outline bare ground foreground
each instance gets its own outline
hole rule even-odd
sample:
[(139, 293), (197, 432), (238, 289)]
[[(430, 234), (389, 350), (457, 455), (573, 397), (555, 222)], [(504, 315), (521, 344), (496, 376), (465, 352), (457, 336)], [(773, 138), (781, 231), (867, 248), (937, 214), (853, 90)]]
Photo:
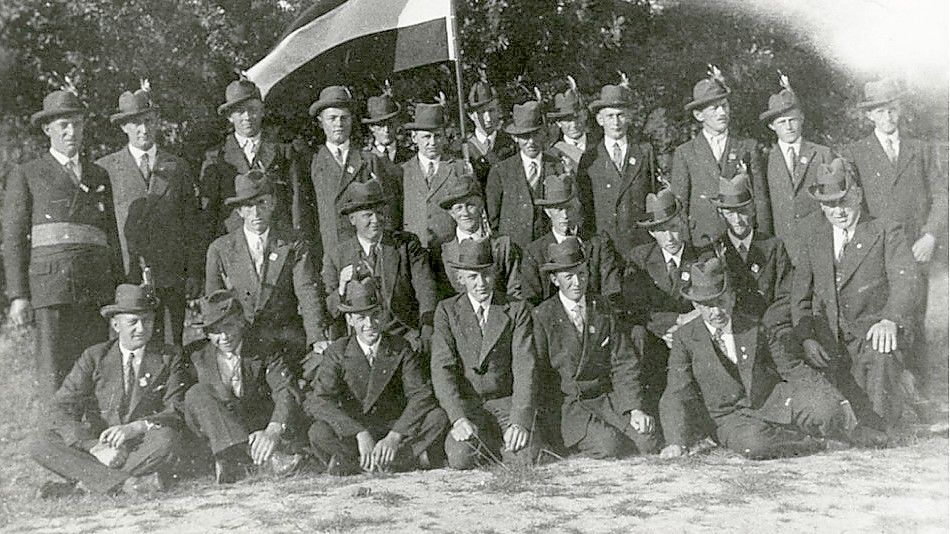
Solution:
[[(344, 479), (304, 474), (287, 480), (250, 479), (229, 487), (215, 487), (209, 476), (184, 482), (166, 495), (153, 499), (137, 496), (109, 498), (77, 497), (47, 501), (36, 498), (38, 486), (51, 477), (30, 463), (23, 445), (31, 430), (36, 404), (30, 385), (31, 361), (30, 336), (6, 331), (0, 338), (0, 358), (5, 372), (0, 373), (0, 529), (6, 532), (356, 532), (538, 532), (896, 532), (949, 532), (948, 438), (930, 437), (885, 450), (849, 450), (784, 460), (751, 462), (721, 450), (666, 463), (656, 457), (607, 462), (574, 458), (544, 467), (513, 472), (496, 469), (461, 474), (445, 470), (392, 475), (363, 475)], [(932, 276), (931, 309), (927, 327), (935, 387), (930, 394), (947, 402), (947, 277), (944, 269)]]

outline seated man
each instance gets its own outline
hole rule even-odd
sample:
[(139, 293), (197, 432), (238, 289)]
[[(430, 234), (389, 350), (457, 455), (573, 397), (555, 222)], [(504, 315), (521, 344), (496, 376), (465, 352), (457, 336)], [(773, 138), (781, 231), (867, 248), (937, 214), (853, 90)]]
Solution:
[(914, 293), (917, 271), (912, 252), (901, 226), (870, 217), (862, 208), (863, 189), (856, 183), (846, 160), (836, 159), (829, 165), (824, 165), (809, 193), (820, 202), (821, 211), (808, 218), (804, 233), (812, 237), (806, 243), (794, 277), (791, 306), (795, 331), (804, 348), (804, 356), (813, 367), (820, 369), (851, 403), (862, 422), (890, 431), (898, 430), (906, 423), (914, 422), (910, 404), (913, 396), (900, 383), (905, 361), (902, 351), (910, 348), (910, 322), (914, 317)]
[(551, 244), (561, 243), (570, 236), (575, 236), (580, 240), (589, 270), (588, 274), (587, 289), (590, 294), (604, 297), (612, 305), (621, 305), (621, 292), (622, 260), (618, 255), (610, 238), (606, 235), (586, 233), (584, 226), (585, 220), (573, 177), (569, 174), (547, 176), (544, 181), (542, 196), (534, 201), (536, 205), (542, 207), (550, 223), (550, 231), (528, 245), (523, 266), (523, 277), (526, 299), (535, 305), (557, 293), (557, 288), (551, 284), (548, 276), (540, 271), (540, 266), (548, 260), (547, 253)]
[(145, 491), (165, 488), (169, 479), (169, 466), (177, 457), (181, 422), (177, 409), (184, 395), (181, 354), (176, 347), (163, 345), (159, 339), (152, 340), (155, 304), (142, 287), (124, 284), (117, 287), (114, 303), (104, 306), (101, 311), (117, 334), (117, 338), (90, 347), (84, 351), (54, 397), (54, 429), (38, 433), (30, 452), (37, 463), (69, 480), (68, 484), (48, 483), (40, 490), (43, 497), (63, 495), (75, 491), (77, 481), (89, 492), (105, 494), (123, 491)]
[(303, 407), (313, 420), (309, 433), (310, 443), (327, 464), (329, 474), (345, 475), (368, 471), (387, 471), (393, 468), (411, 468), (417, 465), (442, 466), (444, 439), (448, 426), (446, 414), (437, 404), (421, 358), (404, 339), (381, 331), (381, 309), (374, 280), (366, 277), (363, 281), (349, 281), (345, 297), (339, 305), (353, 333), (334, 342), (325, 354)]
[[(540, 372), (539, 376), (556, 380), (563, 400), (557, 404), (545, 402), (545, 408), (560, 407), (560, 433), (567, 451), (597, 458), (618, 458), (630, 452), (649, 454), (659, 451), (659, 437), (654, 418), (644, 411), (642, 390), (639, 381), (641, 355), (628, 330), (611, 312), (609, 305), (598, 296), (588, 294), (587, 285), (589, 267), (580, 242), (576, 237), (569, 237), (560, 243), (551, 243), (545, 256), (549, 259), (540, 268), (559, 291), (533, 310), (534, 337), (540, 369), (552, 368), (553, 373)], [(556, 390), (557, 384), (544, 381), (542, 391)], [(642, 327), (637, 327), (642, 336)]]
[(248, 327), (241, 305), (230, 291), (218, 290), (200, 300), (201, 322), (197, 327), (202, 328), (210, 341), (190, 354), (189, 378), (191, 386), (185, 395), (182, 411), (188, 426), (196, 436), (207, 441), (215, 459), (215, 477), (218, 484), (232, 483), (246, 476), (249, 467), (266, 465), (277, 475), (288, 474), (295, 469), (301, 458), (300, 454), (285, 454), (282, 449), (293, 449), (292, 435), (299, 429), (292, 427), (298, 413), (299, 394), (291, 374), (277, 352), (269, 345), (258, 340), (245, 338)]
[(447, 240), (437, 249), (433, 248), (432, 253), (438, 252), (433, 262), (440, 297), (447, 298), (465, 291), (464, 285), (459, 281), (456, 270), (451, 267), (448, 262), (458, 261), (460, 243), (468, 239), (490, 239), (492, 254), (495, 262), (496, 284), (495, 290), (505, 294), (513, 300), (522, 300), (521, 264), (522, 258), (520, 248), (512, 242), (508, 236), (491, 234), (484, 213), (484, 198), (475, 177), (469, 174), (454, 179), (448, 184), (446, 194), (439, 202), (440, 207), (447, 211), (456, 223), (455, 239)]
[(685, 325), (674, 334), (670, 353), (668, 385), (661, 401), (661, 419), (668, 446), (661, 452), (664, 457), (681, 456), (688, 442), (692, 405), (696, 400), (702, 401), (715, 424), (715, 433), (720, 444), (751, 459), (761, 459), (806, 453), (821, 449), (826, 444), (812, 436), (848, 442), (863, 442), (855, 416), (849, 403), (817, 373), (797, 360), (787, 335), (770, 337), (754, 318), (734, 312), (736, 297), (720, 258), (713, 257), (695, 262), (690, 268), (689, 285), (682, 290), (683, 296), (690, 300), (701, 315)]
[(535, 357), (530, 313), (524, 301), (509, 301), (506, 295), (494, 291), (494, 264), (489, 242), (467, 240), (460, 245), (459, 260), (451, 263), (466, 289), (463, 294), (441, 301), (436, 308), (431, 361), (432, 380), (437, 399), (449, 417), (452, 427), (445, 441), (445, 450), (449, 466), (455, 469), (468, 469), (486, 461), (499, 462), (498, 451), (504, 462), (526, 464), (535, 460), (541, 448), (535, 430), (536, 388)]
[[(405, 337), (417, 350), (426, 346), (431, 335), (432, 316), (436, 302), (433, 281), (427, 255), (417, 236), (408, 232), (390, 231), (386, 229), (387, 199), (378, 180), (364, 182), (353, 182), (344, 193), (340, 205), (340, 215), (347, 218), (356, 231), (355, 236), (341, 240), (334, 249), (325, 251), (322, 272), (324, 284), (327, 289), (327, 307), (333, 319), (341, 319), (342, 311), (339, 306), (348, 282), (370, 276), (374, 277), (381, 294), (382, 325), (384, 331)], [(343, 337), (345, 329), (342, 325), (334, 325), (334, 338)]]

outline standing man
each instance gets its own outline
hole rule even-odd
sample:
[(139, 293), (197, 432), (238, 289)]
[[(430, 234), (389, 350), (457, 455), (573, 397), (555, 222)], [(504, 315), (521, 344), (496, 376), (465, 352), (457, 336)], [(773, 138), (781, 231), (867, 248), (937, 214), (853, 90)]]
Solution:
[(807, 194), (807, 188), (813, 185), (822, 165), (830, 163), (833, 158), (832, 150), (827, 147), (803, 139), (805, 118), (800, 102), (791, 88), (787, 78), (783, 75), (781, 79), (783, 89), (769, 98), (768, 109), (759, 115), (759, 119), (764, 121), (778, 138), (769, 153), (766, 177), (775, 234), (784, 244), (793, 264), (797, 263), (808, 237), (799, 232), (802, 221), (810, 214), (818, 210), (818, 203)]
[(503, 129), (514, 138), (519, 148), (518, 153), (493, 166), (489, 172), (486, 188), (486, 209), (490, 226), (493, 231), (510, 236), (513, 242), (523, 249), (530, 243), (547, 232), (547, 225), (540, 207), (534, 206), (534, 201), (543, 195), (543, 176), (561, 174), (564, 165), (559, 159), (544, 152), (545, 145), (545, 130), (539, 101), (529, 101), (521, 105), (514, 105), (512, 122)]
[(758, 230), (768, 235), (773, 234), (770, 200), (767, 186), (760, 165), (757, 144), (752, 140), (739, 138), (729, 132), (730, 108), (728, 97), (731, 92), (718, 68), (710, 65), (710, 75), (693, 86), (693, 100), (684, 107), (702, 126), (700, 134), (675, 149), (673, 158), (670, 184), (674, 194), (683, 201), (686, 218), (690, 223), (691, 240), (696, 244), (707, 242), (722, 232), (720, 220), (714, 208), (702, 199), (714, 196), (720, 177), (732, 178), (744, 164), (751, 174), (751, 182)]
[(476, 178), (483, 189), (486, 185), (488, 175), (491, 167), (515, 154), (519, 147), (501, 130), (502, 126), (501, 108), (496, 90), (486, 82), (480, 81), (474, 84), (470, 90), (467, 101), (467, 112), (475, 131), (466, 141), (469, 147), (469, 154)]
[(391, 171), (395, 171), (396, 175), (401, 173), (400, 168), (403, 163), (412, 157), (411, 150), (400, 146), (397, 141), (397, 135), (399, 122), (398, 117), (401, 111), (400, 107), (392, 98), (391, 94), (385, 91), (382, 95), (370, 97), (367, 101), (367, 117), (362, 118), (361, 122), (369, 128), (372, 138), (369, 148), (370, 152), (392, 165)]
[(569, 88), (562, 93), (556, 94), (554, 100), (555, 110), (546, 114), (547, 119), (555, 121), (562, 135), (552, 146), (552, 150), (564, 160), (570, 162), (570, 169), (575, 173), (582, 157), (589, 147), (593, 147), (594, 143), (590, 138), (588, 130), (588, 113), (575, 81), (572, 76), (568, 76)]
[(127, 136), (127, 146), (98, 160), (96, 164), (107, 172), (111, 182), (118, 233), (126, 278), (137, 282), (143, 279), (142, 267), (147, 265), (151, 274), (151, 283), (160, 307), (156, 310), (155, 337), (171, 345), (181, 345), (187, 299), (195, 298), (201, 293), (205, 239), (193, 191), (193, 176), (184, 160), (157, 147), (156, 140), (159, 130), (159, 115), (145, 81), (141, 90), (120, 94), (117, 112), (110, 117), (110, 122), (119, 126)]
[(40, 399), (51, 399), (83, 350), (108, 338), (107, 324), (98, 315), (98, 308), (110, 301), (121, 274), (121, 259), (109, 177), (103, 170), (81, 155), (86, 109), (74, 92), (59, 89), (44, 97), (43, 109), (31, 115), (32, 125), (39, 125), (50, 140), (49, 152), (32, 161), (14, 168), (7, 178), (3, 210), (3, 246), (7, 293), (11, 301), (9, 314), (14, 325), (29, 325), (35, 313), (37, 331), (37, 379)]
[(603, 140), (594, 147), (588, 147), (578, 166), (578, 179), (579, 191), (586, 216), (591, 218), (594, 232), (609, 235), (619, 250), (628, 250), (637, 244), (648, 242), (649, 237), (635, 225), (643, 214), (646, 195), (655, 189), (654, 179), (656, 166), (653, 148), (649, 143), (637, 143), (629, 134), (631, 97), (629, 88), (624, 85), (604, 85), (598, 98), (589, 104), (590, 111), (595, 114), (597, 123), (603, 129)]

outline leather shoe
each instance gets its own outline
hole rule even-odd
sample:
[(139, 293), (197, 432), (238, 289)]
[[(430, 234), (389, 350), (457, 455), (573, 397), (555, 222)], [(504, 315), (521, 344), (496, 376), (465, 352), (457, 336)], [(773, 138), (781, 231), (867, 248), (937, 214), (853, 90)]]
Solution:
[(859, 425), (852, 430), (850, 437), (851, 442), (856, 446), (864, 448), (886, 448), (892, 446), (892, 439), (885, 433), (867, 426)]
[(54, 481), (50, 480), (43, 483), (38, 492), (38, 496), (42, 499), (56, 499), (63, 498), (75, 495), (80, 495), (84, 493), (75, 483), (71, 482)]
[(247, 476), (247, 468), (245, 464), (233, 460), (225, 459), (215, 459), (215, 479), (217, 484), (231, 484), (243, 479)]
[(333, 476), (347, 476), (359, 474), (360, 470), (357, 466), (350, 465), (350, 462), (347, 462), (336, 455), (332, 455), (327, 463), (326, 474)]
[(128, 477), (125, 481), (121, 490), (125, 493), (130, 494), (147, 495), (162, 492), (166, 490), (165, 482), (157, 472), (148, 475), (137, 477)]
[(292, 475), (299, 468), (304, 456), (298, 453), (293, 454), (289, 454), (279, 451), (274, 451), (271, 455), (268, 461), (268, 469), (273, 476), (283, 477)]

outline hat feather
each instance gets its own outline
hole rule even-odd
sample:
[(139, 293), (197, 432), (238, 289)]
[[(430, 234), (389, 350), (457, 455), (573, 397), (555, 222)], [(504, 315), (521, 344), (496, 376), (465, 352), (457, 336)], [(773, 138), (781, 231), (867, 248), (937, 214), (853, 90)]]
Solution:
[(543, 101), (543, 96), (541, 90), (536, 86), (534, 86), (534, 95), (539, 103)]
[(78, 97), (79, 93), (78, 89), (70, 76), (67, 75), (63, 77), (63, 83), (61, 87), (62, 90), (69, 92), (73, 94)]
[(393, 92), (391, 84), (389, 79), (385, 79), (384, 84), (383, 95), (391, 97), (393, 96)]
[(439, 91), (435, 101), (444, 108), (447, 107), (447, 98), (444, 92), (443, 91)]
[(578, 86), (574, 78), (570, 75), (566, 76), (569, 86), (570, 90), (576, 93), (578, 92)]
[(721, 70), (717, 66), (712, 64), (708, 64), (708, 73), (709, 77), (725, 86), (726, 82), (725, 78)]
[(619, 71), (617, 71), (620, 77), (620, 81), (619, 85), (625, 88), (629, 89), (630, 87), (630, 82), (628, 76), (622, 71), (617, 70)]
[(146, 93), (150, 93), (151, 89), (151, 85), (148, 79), (146, 78), (141, 78), (140, 81), (140, 89)]
[(780, 70), (778, 70), (780, 86), (789, 92), (794, 93), (794, 92), (790, 84), (790, 81), (787, 75), (786, 75)]

